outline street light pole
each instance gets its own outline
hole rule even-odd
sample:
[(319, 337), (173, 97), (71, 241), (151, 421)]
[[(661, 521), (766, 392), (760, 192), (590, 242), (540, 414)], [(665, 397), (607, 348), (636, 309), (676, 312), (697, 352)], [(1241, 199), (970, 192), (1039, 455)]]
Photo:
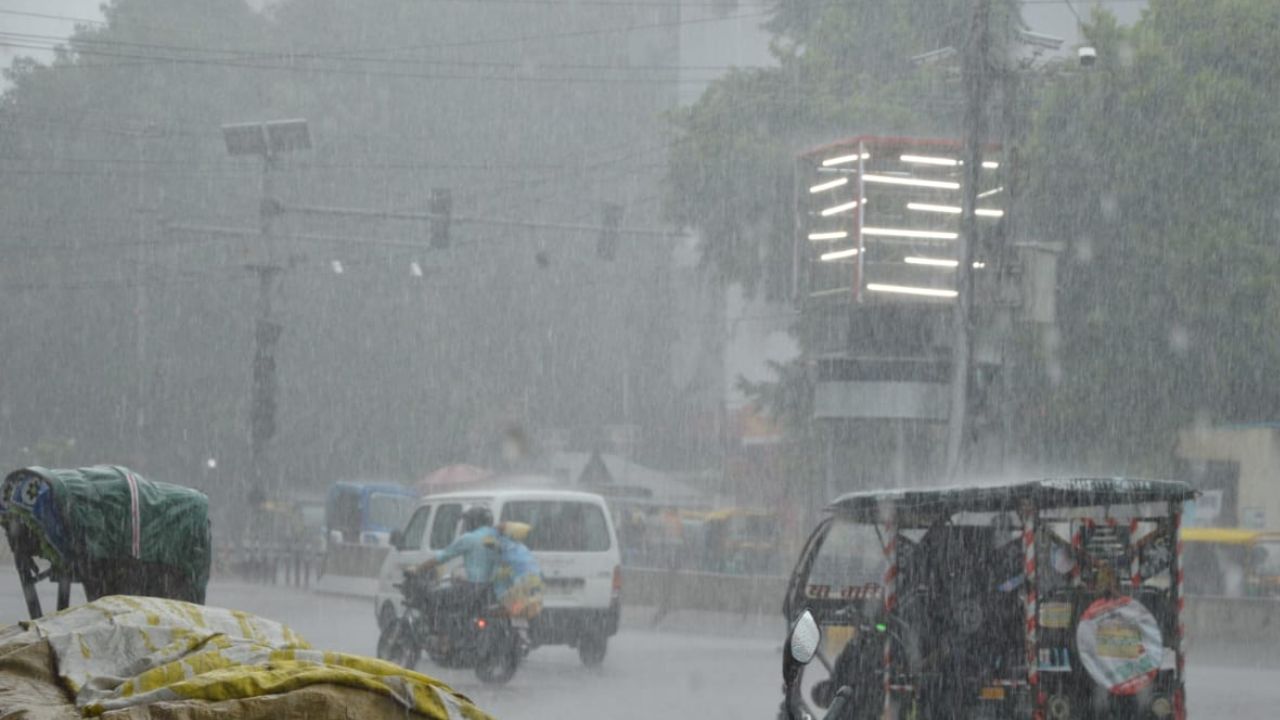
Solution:
[(273, 320), (271, 303), (274, 280), (284, 269), (273, 261), (277, 253), (273, 240), (275, 219), (284, 209), (274, 195), (273, 166), (277, 154), (311, 147), (306, 120), (284, 120), (222, 126), (228, 152), (233, 155), (259, 155), (262, 161), (261, 192), (259, 214), (259, 247), (250, 255), (256, 260), (245, 267), (258, 277), (257, 311), (255, 323), (250, 425), (251, 460), (249, 493), (245, 498), (252, 505), (264, 500), (275, 493), (268, 444), (276, 432), (276, 411), (277, 381), (275, 349), (284, 327)]
[(988, 85), (987, 64), (990, 53), (990, 0), (975, 0), (975, 8), (963, 62), (963, 74), (966, 99), (961, 231), (957, 240), (956, 297), (954, 308), (952, 356), (952, 377), (946, 453), (946, 476), (952, 481), (964, 471), (969, 421), (968, 414), (968, 397), (973, 353), (972, 342), (973, 318), (973, 247), (977, 239), (976, 205), (982, 161), (982, 149), (985, 132), (985, 110)]

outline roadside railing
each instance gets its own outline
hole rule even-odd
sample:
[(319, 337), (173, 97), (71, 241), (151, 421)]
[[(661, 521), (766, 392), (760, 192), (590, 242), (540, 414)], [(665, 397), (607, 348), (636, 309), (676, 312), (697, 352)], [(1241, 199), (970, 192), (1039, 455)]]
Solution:
[(322, 570), (322, 555), (311, 546), (284, 542), (250, 541), (238, 547), (228, 543), (216, 548), (213, 572), (215, 577), (237, 579), (248, 582), (270, 585), (283, 585), (304, 588), (309, 588)]

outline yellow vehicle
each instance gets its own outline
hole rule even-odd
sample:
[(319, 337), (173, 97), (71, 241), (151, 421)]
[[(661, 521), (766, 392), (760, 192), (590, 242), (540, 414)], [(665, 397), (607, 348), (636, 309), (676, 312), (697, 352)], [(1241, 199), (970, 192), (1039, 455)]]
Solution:
[(1192, 527), (1183, 530), (1186, 559), (1185, 582), (1187, 594), (1237, 597), (1280, 596), (1280, 533), (1248, 529)]
[(778, 571), (779, 520), (775, 513), (747, 508), (735, 507), (713, 511), (705, 515), (707, 557), (716, 565), (708, 569), (716, 571), (745, 574), (765, 574)]

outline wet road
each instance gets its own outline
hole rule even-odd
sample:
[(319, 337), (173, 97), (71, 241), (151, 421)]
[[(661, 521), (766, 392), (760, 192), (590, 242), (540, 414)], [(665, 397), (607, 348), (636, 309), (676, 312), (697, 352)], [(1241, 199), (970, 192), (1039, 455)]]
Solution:
[[(538, 720), (589, 718), (624, 720), (659, 717), (732, 719), (773, 717), (777, 707), (780, 641), (761, 628), (729, 625), (717, 629), (720, 634), (625, 629), (613, 639), (604, 666), (594, 671), (582, 667), (574, 651), (563, 648), (536, 649), (510, 685), (496, 689), (480, 685), (468, 670), (439, 670), (425, 660), (418, 670), (444, 678), (499, 718)], [(286, 622), (318, 647), (372, 655), (377, 640), (371, 601), (311, 594), (300, 590), (216, 582), (210, 588), (209, 603), (243, 609)], [(1243, 668), (1197, 665), (1193, 654), (1189, 677), (1190, 710), (1193, 718), (1265, 719), (1275, 717), (1280, 700), (1280, 669)], [(0, 622), (7, 623), (26, 616), (20, 588), (11, 570), (0, 571)], [(52, 585), (46, 585), (44, 595), (52, 603)]]

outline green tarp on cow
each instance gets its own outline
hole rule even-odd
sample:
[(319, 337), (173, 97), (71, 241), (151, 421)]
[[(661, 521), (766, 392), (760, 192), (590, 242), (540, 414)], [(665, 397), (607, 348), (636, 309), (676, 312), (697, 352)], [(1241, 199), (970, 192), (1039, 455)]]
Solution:
[(4, 520), (11, 546), (20, 527), (25, 537), (36, 540), (31, 552), (52, 562), (56, 574), (70, 574), (85, 584), (87, 595), (129, 589), (116, 587), (119, 583), (145, 582), (158, 565), (177, 571), (187, 588), (183, 594), (202, 600), (209, 576), (211, 549), (207, 496), (195, 490), (177, 485), (151, 481), (121, 466), (96, 466), (77, 469), (24, 468), (9, 474), (0, 488), (0, 519)]

